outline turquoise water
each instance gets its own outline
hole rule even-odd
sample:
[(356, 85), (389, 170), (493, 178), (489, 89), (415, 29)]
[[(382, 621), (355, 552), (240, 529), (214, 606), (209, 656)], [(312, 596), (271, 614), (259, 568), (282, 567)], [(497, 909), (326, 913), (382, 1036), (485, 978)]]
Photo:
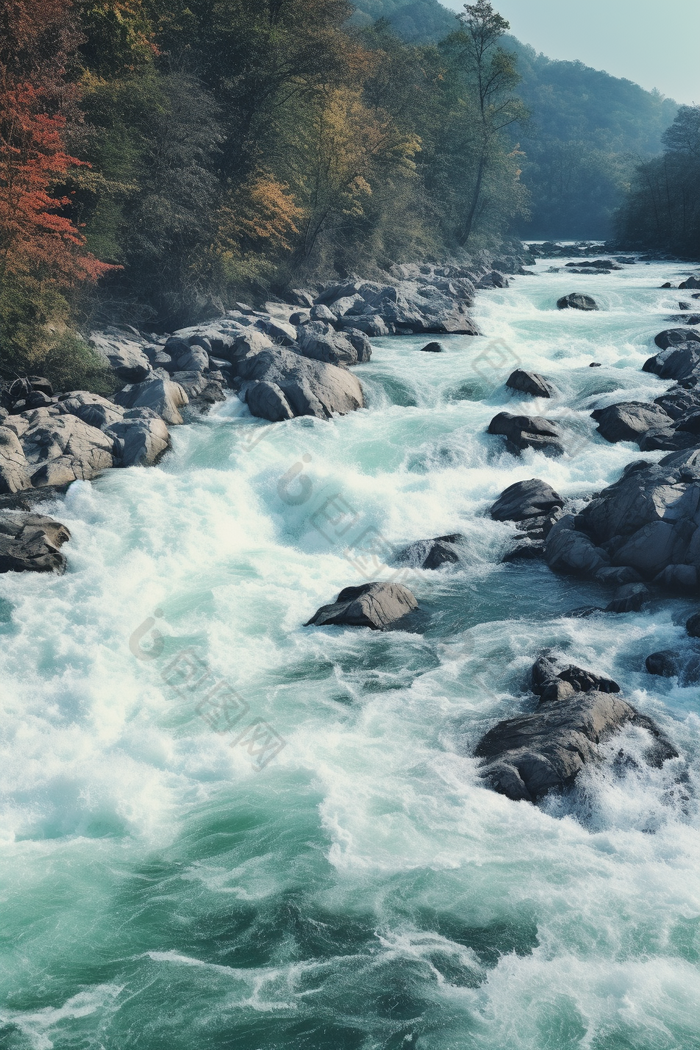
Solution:
[[(65, 577), (0, 576), (2, 747), (0, 1048), (390, 1050), (686, 1050), (700, 1046), (700, 823), (698, 804), (699, 692), (645, 674), (645, 655), (682, 642), (691, 600), (657, 600), (641, 613), (581, 620), (565, 615), (576, 607), (610, 600), (605, 588), (553, 576), (542, 564), (499, 564), (516, 533), (484, 513), (507, 484), (537, 475), (568, 497), (582, 499), (611, 481), (640, 453), (633, 445), (608, 445), (595, 434), (590, 409), (621, 399), (657, 397), (667, 384), (640, 371), (652, 339), (684, 294), (658, 290), (683, 272), (671, 264), (636, 265), (606, 277), (547, 274), (547, 262), (506, 290), (481, 293), (475, 312), (484, 338), (446, 337), (444, 355), (420, 354), (421, 337), (377, 339), (372, 362), (357, 369), (367, 393), (367, 409), (329, 423), (306, 419), (271, 425), (252, 419), (236, 397), (173, 433), (174, 449), (157, 468), (119, 471), (71, 487), (64, 503), (47, 505), (72, 531)], [(543, 646), (556, 646), (569, 660), (615, 677), (638, 708), (655, 717), (684, 753), (674, 769), (614, 771), (613, 764), (585, 772), (573, 792), (537, 808), (495, 795), (479, 782), (471, 746), (495, 720), (528, 708), (527, 671)], [(346, 585), (391, 576), (386, 554), (400, 543), (458, 531), (467, 535), (467, 563), (407, 580), (421, 602), (422, 620), (412, 633), (302, 628), (305, 619)], [(563, 424), (569, 453), (556, 461), (530, 451), (515, 460), (484, 430), (496, 411), (534, 408)], [(561, 391), (555, 402), (539, 403), (507, 393), (502, 382), (517, 364), (547, 374)], [(594, 315), (555, 310), (556, 298), (574, 289), (595, 294), (603, 309)], [(675, 774), (687, 765), (690, 781), (679, 788)]]

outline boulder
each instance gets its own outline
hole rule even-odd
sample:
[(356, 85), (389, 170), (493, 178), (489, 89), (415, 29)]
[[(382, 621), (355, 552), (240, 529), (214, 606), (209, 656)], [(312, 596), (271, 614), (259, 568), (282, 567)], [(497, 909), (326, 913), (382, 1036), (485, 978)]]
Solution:
[(179, 410), (189, 403), (189, 398), (182, 386), (171, 380), (155, 379), (151, 381), (126, 386), (115, 395), (115, 402), (126, 408), (150, 408), (167, 423), (173, 425), (182, 424), (183, 420)]
[(698, 373), (700, 369), (700, 343), (693, 340), (687, 340), (676, 343), (672, 343), (659, 353), (646, 360), (643, 366), (643, 371), (653, 373), (664, 379), (672, 379), (678, 381), (684, 381)]
[(374, 630), (384, 630), (419, 607), (412, 592), (400, 584), (374, 582), (359, 586), (348, 587), (341, 591), (335, 602), (319, 609), (304, 626), (319, 626), (336, 625), (360, 627), (368, 627)]
[(431, 341), (419, 349), (423, 352), (437, 353), (444, 352), (444, 348), (441, 343), (436, 341)]
[(562, 498), (550, 485), (538, 479), (529, 480), (515, 483), (505, 490), (491, 508), (490, 513), (492, 519), (499, 521), (522, 521), (529, 518), (536, 518), (550, 515), (552, 511), (563, 507), (564, 503)]
[(700, 638), (700, 613), (695, 613), (686, 621), (686, 631), (689, 636), (695, 638)]
[(545, 543), (545, 556), (547, 563), (552, 570), (559, 573), (595, 577), (598, 572), (611, 564), (609, 556), (603, 549), (596, 546), (588, 535), (576, 529), (576, 519), (574, 515), (568, 514), (561, 517), (551, 529)]
[(345, 414), (364, 406), (361, 384), (347, 369), (316, 360), (310, 360), (287, 348), (275, 347), (261, 352), (244, 362), (239, 373), (244, 382), (240, 392), (253, 415), (275, 421), (301, 416), (312, 416), (326, 420), (335, 414)]
[(612, 443), (622, 441), (637, 441), (650, 429), (670, 427), (674, 422), (661, 406), (653, 403), (624, 402), (591, 412), (592, 417), (598, 424), (597, 429), (605, 439)]
[(560, 298), (557, 302), (557, 306), (560, 310), (569, 308), (586, 311), (592, 311), (600, 309), (592, 297), (578, 293), (572, 293)]
[(17, 435), (14, 430), (0, 425), (0, 494), (10, 494), (31, 488), (30, 468)]
[(74, 415), (90, 426), (102, 429), (120, 421), (124, 413), (124, 408), (96, 394), (86, 391), (74, 391), (66, 395), (61, 396), (56, 407), (58, 413)]
[(28, 426), (20, 438), (31, 476), (33, 487), (54, 486), (65, 486), (77, 479), (88, 480), (114, 465), (114, 440), (100, 430), (85, 423), (76, 416), (51, 414), (48, 409), (39, 409), (27, 414)]
[(661, 350), (666, 350), (668, 347), (685, 343), (689, 341), (700, 342), (700, 333), (686, 327), (665, 330), (657, 334), (654, 341)]
[(320, 304), (312, 307), (310, 311), (310, 317), (312, 321), (334, 322), (336, 318), (335, 314), (325, 304)]
[(509, 287), (509, 281), (503, 274), (496, 270), (493, 270), (481, 277), (477, 283), (476, 287), (481, 290), (486, 290), (496, 288), (505, 288)]
[(571, 786), (585, 765), (602, 762), (600, 746), (626, 725), (636, 725), (650, 732), (654, 741), (645, 754), (647, 763), (659, 767), (669, 759), (677, 757), (678, 752), (650, 719), (641, 715), (629, 704), (613, 693), (592, 690), (585, 692), (576, 692), (555, 702), (541, 702), (535, 713), (520, 715), (500, 722), (489, 731), (478, 744), (475, 753), (483, 762), (480, 775), (491, 787), (513, 800), (537, 802), (551, 791), (562, 790)]
[(650, 598), (650, 593), (647, 587), (642, 583), (628, 583), (618, 588), (613, 599), (608, 605), (605, 610), (606, 612), (619, 613), (635, 612), (640, 610), (645, 602)]
[(664, 650), (651, 654), (646, 658), (645, 665), (648, 672), (652, 675), (671, 678), (679, 675), (680, 669), (679, 661), (676, 653), (671, 650)]
[(535, 373), (526, 371), (522, 369), (516, 369), (509, 377), (506, 382), (506, 386), (511, 389), (526, 393), (536, 397), (549, 398), (553, 397), (556, 392), (554, 387), (543, 377)]
[(295, 344), (297, 339), (297, 331), (292, 325), (277, 319), (265, 318), (259, 318), (255, 323), (255, 327), (269, 336), (273, 343), (284, 346), (291, 346)]
[(399, 552), (396, 559), (399, 563), (407, 564), (424, 569), (436, 569), (445, 564), (458, 563), (461, 559), (459, 546), (464, 540), (464, 536), (460, 534), (452, 534), (445, 536), (414, 542)]
[(679, 284), (679, 289), (695, 289), (700, 288), (700, 276), (693, 275), (685, 281)]
[(488, 433), (506, 437), (508, 450), (516, 454), (527, 448), (539, 449), (550, 455), (560, 455), (565, 451), (562, 441), (563, 433), (557, 424), (542, 417), (530, 417), (501, 412), (490, 421)]
[(129, 383), (138, 383), (146, 379), (151, 370), (151, 365), (148, 357), (144, 351), (145, 341), (129, 332), (116, 327), (109, 327), (103, 330), (93, 332), (90, 337), (90, 344), (101, 358), (115, 373), (122, 380)]
[(66, 562), (65, 556), (59, 552), (59, 548), (70, 539), (70, 532), (64, 525), (48, 517), (32, 513), (1, 513), (0, 518), (0, 573), (28, 571), (61, 573), (65, 570)]
[(112, 437), (115, 443), (115, 455), (120, 467), (151, 465), (156, 463), (170, 446), (170, 438), (167, 426), (162, 419), (155, 415), (145, 418), (129, 418), (128, 412), (124, 419), (107, 427), (105, 433)]
[(576, 692), (586, 692), (592, 690), (607, 693), (620, 693), (620, 687), (614, 680), (593, 673), (573, 665), (561, 665), (557, 659), (552, 656), (551, 650), (546, 650), (538, 659), (533, 666), (531, 673), (532, 690), (544, 702), (561, 699)]
[(300, 330), (299, 345), (301, 354), (305, 357), (335, 365), (352, 365), (358, 363), (358, 352), (346, 334), (333, 331), (332, 333), (322, 334), (309, 328)]
[(343, 317), (338, 320), (338, 326), (342, 329), (349, 327), (361, 331), (371, 338), (375, 338), (388, 335), (390, 330), (379, 313), (372, 314), (359, 316), (354, 314)]

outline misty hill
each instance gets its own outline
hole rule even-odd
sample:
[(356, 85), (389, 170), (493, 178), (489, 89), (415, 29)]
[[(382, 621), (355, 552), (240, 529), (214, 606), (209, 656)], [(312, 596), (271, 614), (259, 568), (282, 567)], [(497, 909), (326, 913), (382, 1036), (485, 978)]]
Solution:
[[(522, 179), (532, 195), (531, 221), (521, 226), (521, 234), (534, 237), (605, 237), (611, 233), (611, 217), (622, 199), (637, 163), (660, 152), (662, 132), (673, 122), (678, 108), (674, 101), (631, 82), (591, 68), (580, 62), (552, 60), (509, 35), (504, 41), (505, 47), (516, 52), (522, 81), (518, 90), (532, 115), (528, 126), (515, 131), (515, 139), (524, 153)], [(357, 0), (355, 20), (359, 25), (381, 17), (387, 18), (397, 35), (413, 43), (440, 41), (457, 27), (455, 15), (436, 0)]]

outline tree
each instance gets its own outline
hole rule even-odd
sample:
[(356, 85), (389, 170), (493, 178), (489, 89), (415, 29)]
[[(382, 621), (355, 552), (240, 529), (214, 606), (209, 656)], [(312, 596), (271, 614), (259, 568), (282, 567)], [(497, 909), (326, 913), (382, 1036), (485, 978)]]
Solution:
[(507, 127), (525, 119), (526, 113), (521, 101), (511, 93), (519, 81), (514, 55), (502, 49), (498, 43), (509, 28), (509, 23), (495, 11), (488, 0), (479, 0), (475, 5), (465, 5), (465, 11), (459, 15), (463, 29), (454, 37), (454, 44), (465, 64), (468, 82), (474, 91), (475, 124), (473, 142), (477, 160), (474, 186), (458, 240), (462, 246), (466, 245), (471, 235), (481, 202), (485, 178), (489, 165), (498, 154), (502, 143), (501, 134)]
[(71, 16), (69, 0), (7, 0), (0, 9), (0, 335), (5, 351), (13, 353), (17, 360), (27, 362), (43, 353), (54, 338), (47, 325), (66, 322), (70, 312), (67, 296), (82, 283), (96, 280), (110, 269), (85, 250), (85, 239), (71, 217), (71, 195), (61, 188), (82, 163), (66, 151), (64, 137), (68, 121), (77, 119), (77, 91), (66, 78), (66, 69), (79, 41)]

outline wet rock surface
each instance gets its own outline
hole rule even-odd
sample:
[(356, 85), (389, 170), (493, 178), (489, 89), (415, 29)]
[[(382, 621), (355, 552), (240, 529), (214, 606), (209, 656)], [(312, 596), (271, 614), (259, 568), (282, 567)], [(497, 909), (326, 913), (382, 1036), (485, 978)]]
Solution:
[(384, 630), (418, 608), (418, 603), (410, 590), (399, 584), (373, 582), (360, 586), (344, 588), (334, 602), (320, 608), (304, 626), (326, 626), (333, 625), (359, 627), (368, 627), (374, 630)]
[(65, 571), (66, 560), (60, 549), (70, 538), (70, 532), (65, 526), (49, 517), (34, 513), (21, 513), (0, 511), (0, 573), (29, 571), (61, 573)]
[(536, 803), (552, 791), (560, 791), (572, 786), (585, 765), (601, 763), (603, 757), (599, 746), (629, 724), (648, 732), (650, 741), (644, 755), (645, 761), (656, 768), (678, 756), (678, 751), (653, 720), (643, 715), (619, 696), (619, 686), (610, 679), (571, 665), (560, 667), (547, 651), (536, 662), (532, 670), (532, 686), (539, 699), (536, 711), (501, 721), (485, 734), (474, 750), (475, 755), (482, 760), (480, 775), (490, 787), (513, 800)]

